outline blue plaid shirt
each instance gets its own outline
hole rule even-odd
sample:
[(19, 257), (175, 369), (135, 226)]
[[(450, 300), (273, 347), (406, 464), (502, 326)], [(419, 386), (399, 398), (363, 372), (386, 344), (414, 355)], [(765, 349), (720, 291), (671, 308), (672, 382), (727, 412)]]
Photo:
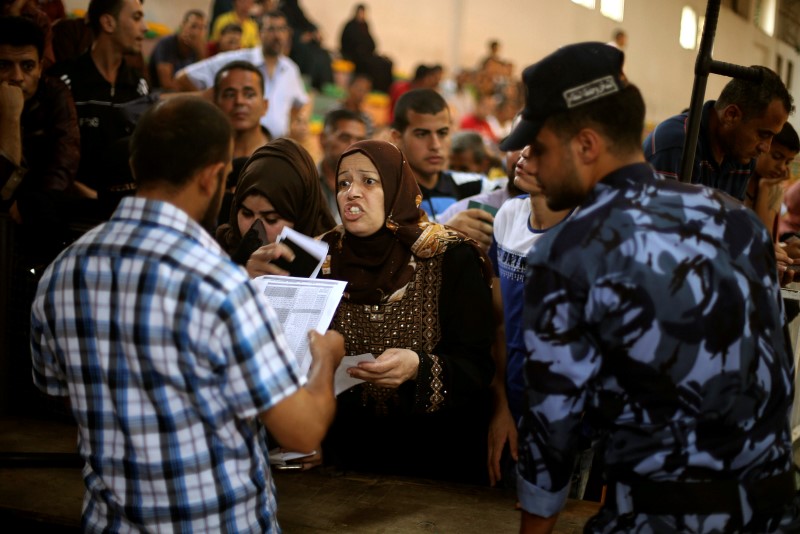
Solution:
[(254, 418), (297, 390), (304, 382), (272, 310), (241, 268), (234, 265), (214, 241), (193, 219), (171, 204), (139, 198), (125, 198), (110, 221), (92, 230), (70, 247), (44, 272), (32, 309), (33, 380), (38, 387), (51, 395), (69, 395), (72, 411), (79, 425), (78, 447), (86, 462), (83, 472), (86, 488), (83, 511), (83, 529), (89, 532), (155, 530), (173, 531), (278, 532), (274, 489), (263, 442), (259, 437)]

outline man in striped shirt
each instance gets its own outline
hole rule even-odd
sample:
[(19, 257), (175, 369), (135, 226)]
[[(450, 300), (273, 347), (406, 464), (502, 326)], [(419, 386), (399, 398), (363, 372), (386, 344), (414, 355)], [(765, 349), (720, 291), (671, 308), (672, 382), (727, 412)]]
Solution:
[(44, 273), (32, 309), (33, 382), (48, 394), (67, 396), (79, 427), (78, 448), (86, 463), (83, 471), (86, 488), (82, 518), (84, 531), (159, 531), (278, 532), (274, 488), (259, 419), (284, 447), (308, 452), (318, 447), (336, 409), (331, 377), (345, 350), (339, 333), (312, 334), (310, 346), (315, 359), (307, 379), (301, 375), (272, 309), (241, 268), (234, 264), (205, 230), (216, 221), (232, 151), (231, 128), (225, 115), (212, 104), (195, 97), (177, 97), (158, 104), (141, 119), (131, 141), (131, 166), (138, 185), (136, 196), (123, 199), (110, 221), (97, 227), (64, 251)]
[[(762, 73), (762, 79), (758, 82), (739, 79), (733, 79), (726, 84), (717, 100), (706, 102), (701, 111), (701, 123), (693, 166), (691, 182), (708, 186), (725, 192), (739, 200), (744, 200), (748, 181), (753, 172), (756, 158), (761, 154), (769, 151), (772, 138), (780, 131), (793, 109), (792, 98), (778, 75), (766, 67), (757, 67)], [(688, 111), (672, 117), (659, 124), (646, 138), (643, 146), (646, 159), (658, 174), (666, 178), (679, 179), (682, 152), (688, 125)]]

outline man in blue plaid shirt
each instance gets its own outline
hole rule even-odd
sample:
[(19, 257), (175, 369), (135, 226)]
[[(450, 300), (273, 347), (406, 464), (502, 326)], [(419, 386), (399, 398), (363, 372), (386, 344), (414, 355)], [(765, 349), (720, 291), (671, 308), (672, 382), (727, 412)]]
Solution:
[(204, 228), (216, 221), (232, 151), (231, 128), (226, 117), (215, 106), (198, 98), (177, 97), (159, 104), (141, 119), (131, 141), (131, 166), (138, 185), (137, 196), (123, 199), (110, 221), (96, 227), (62, 253), (43, 275), (32, 310), (33, 379), (38, 387), (49, 394), (67, 396), (79, 427), (79, 450), (85, 461), (83, 531), (278, 532), (274, 488), (263, 441), (255, 423), (257, 416), (284, 447), (307, 452), (318, 447), (335, 411), (332, 376), (345, 351), (339, 333), (312, 334), (311, 345), (314, 361), (308, 379), (299, 375), (297, 362), (286, 342), (273, 310), (240, 267), (233, 263)]

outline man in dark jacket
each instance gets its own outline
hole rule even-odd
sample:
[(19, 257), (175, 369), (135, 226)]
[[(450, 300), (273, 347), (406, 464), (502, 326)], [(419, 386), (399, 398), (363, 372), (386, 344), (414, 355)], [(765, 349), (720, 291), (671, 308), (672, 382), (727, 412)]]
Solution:
[(80, 143), (75, 108), (69, 91), (63, 83), (42, 73), (42, 54), (44, 47), (44, 34), (36, 24), (24, 17), (1, 17), (0, 23), (0, 152), (0, 205), (22, 229), (24, 237), (19, 242), (32, 244), (46, 259), (56, 254), (64, 237), (64, 193), (72, 187), (80, 157)]

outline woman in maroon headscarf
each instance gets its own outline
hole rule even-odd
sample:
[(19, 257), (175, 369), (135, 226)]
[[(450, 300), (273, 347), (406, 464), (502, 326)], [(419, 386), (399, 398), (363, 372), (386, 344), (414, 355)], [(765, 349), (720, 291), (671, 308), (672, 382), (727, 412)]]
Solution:
[(325, 462), (348, 468), (477, 482), (485, 481), (486, 435), (489, 408), (488, 387), (494, 372), (490, 351), (494, 329), (490, 286), (491, 272), (488, 260), (473, 241), (451, 228), (429, 222), (419, 206), (421, 194), (411, 170), (400, 150), (388, 142), (364, 141), (353, 145), (341, 156), (337, 170), (337, 201), (343, 224), (321, 237), (331, 246), (321, 276), (349, 282), (331, 327), (344, 335), (347, 355), (372, 353), (377, 359), (348, 369), (349, 375), (366, 381), (339, 395), (337, 416), (324, 446)]
[(287, 246), (274, 243), (284, 226), (289, 226), (301, 233), (313, 237), (319, 235), (335, 226), (335, 221), (330, 213), (322, 192), (316, 167), (307, 151), (294, 140), (279, 138), (257, 149), (242, 167), (231, 207), (229, 222), (220, 226), (216, 232), (217, 240), (236, 262), (246, 267), (252, 277), (264, 274), (288, 274), (271, 262), (287, 254), (290, 260), (293, 254)]

